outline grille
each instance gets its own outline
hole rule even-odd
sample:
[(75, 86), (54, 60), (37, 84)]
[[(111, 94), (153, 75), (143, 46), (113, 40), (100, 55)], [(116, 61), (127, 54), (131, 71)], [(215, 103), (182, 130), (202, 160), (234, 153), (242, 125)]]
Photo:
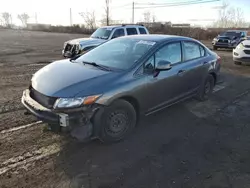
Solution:
[(30, 90), (30, 97), (43, 106), (47, 108), (52, 109), (55, 102), (57, 98), (55, 97), (49, 97), (42, 94), (31, 87)]
[(247, 48), (250, 48), (250, 45), (246, 45), (243, 47)]
[(227, 43), (230, 42), (226, 39), (219, 39), (218, 42), (223, 43)]
[(244, 50), (245, 54), (246, 54), (250, 55), (250, 50)]
[(71, 51), (73, 47), (74, 46), (70, 44), (66, 44), (65, 49), (65, 51)]

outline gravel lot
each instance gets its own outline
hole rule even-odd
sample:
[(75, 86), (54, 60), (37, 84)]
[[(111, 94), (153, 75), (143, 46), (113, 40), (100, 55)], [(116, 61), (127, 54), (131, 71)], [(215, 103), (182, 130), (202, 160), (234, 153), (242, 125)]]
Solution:
[[(233, 64), (231, 51), (217, 51), (222, 58), (222, 73), (220, 83), (215, 89), (213, 96), (208, 101), (200, 103), (195, 100), (189, 100), (148, 117), (142, 118), (134, 133), (124, 141), (116, 144), (104, 145), (96, 141), (86, 144), (76, 142), (69, 137), (55, 134), (43, 130), (44, 124), (38, 121), (32, 116), (24, 116), (24, 109), (20, 103), (20, 98), (22, 94), (22, 90), (28, 86), (32, 74), (51, 61), (61, 58), (61, 49), (64, 41), (78, 37), (85, 37), (81, 35), (4, 30), (0, 30), (0, 139), (0, 188), (27, 187), (31, 188), (35, 187), (82, 188), (116, 188), (120, 187), (151, 188), (185, 187), (200, 188), (247, 188), (250, 184), (250, 125), (250, 66), (237, 66)], [(210, 45), (210, 41), (204, 41), (205, 44)]]

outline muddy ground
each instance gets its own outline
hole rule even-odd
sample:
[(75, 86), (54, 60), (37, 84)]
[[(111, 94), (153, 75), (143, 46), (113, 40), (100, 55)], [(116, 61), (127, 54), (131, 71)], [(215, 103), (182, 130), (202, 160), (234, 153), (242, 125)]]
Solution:
[[(35, 187), (82, 188), (116, 188), (120, 187), (151, 188), (167, 187), (228, 188), (242, 188), (250, 186), (250, 94), (250, 66), (237, 66), (233, 64), (231, 51), (217, 51), (222, 58), (222, 72), (220, 83), (215, 89), (212, 97), (208, 101), (200, 103), (195, 100), (189, 100), (148, 117), (142, 118), (134, 133), (124, 141), (116, 144), (106, 145), (96, 141), (87, 144), (79, 143), (66, 136), (58, 135), (43, 130), (44, 124), (38, 121), (33, 117), (24, 115), (24, 110), (20, 102), (23, 89), (27, 87), (33, 73), (48, 63), (61, 57), (61, 49), (64, 41), (73, 38), (82, 37), (82, 35), (63, 34), (5, 30), (0, 30), (0, 168), (0, 188), (27, 187), (31, 188)], [(209, 41), (203, 41), (209, 46)]]

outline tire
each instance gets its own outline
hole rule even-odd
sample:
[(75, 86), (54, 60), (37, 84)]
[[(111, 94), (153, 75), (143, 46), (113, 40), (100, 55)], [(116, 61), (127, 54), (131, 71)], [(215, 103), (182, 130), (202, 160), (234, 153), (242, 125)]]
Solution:
[(208, 99), (212, 92), (214, 87), (215, 82), (214, 77), (210, 74), (209, 74), (206, 79), (205, 82), (204, 81), (199, 91), (198, 92), (197, 99), (200, 101), (204, 101)]
[(217, 50), (218, 48), (215, 46), (213, 46), (213, 50)]
[(99, 112), (100, 114), (97, 113), (94, 118), (94, 128), (98, 133), (98, 137), (102, 142), (106, 143), (110, 143), (117, 142), (122, 140), (132, 131), (136, 124), (136, 112), (133, 106), (128, 102), (124, 100), (115, 100), (111, 105), (104, 108), (104, 110)]
[(243, 63), (235, 61), (234, 60), (234, 64), (237, 65), (241, 65)]

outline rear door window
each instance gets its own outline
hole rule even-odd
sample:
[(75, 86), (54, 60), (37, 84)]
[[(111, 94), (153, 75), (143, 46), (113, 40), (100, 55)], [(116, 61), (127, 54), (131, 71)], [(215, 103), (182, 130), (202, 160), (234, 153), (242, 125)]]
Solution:
[(187, 61), (199, 58), (203, 55), (201, 55), (200, 45), (196, 43), (192, 42), (183, 42), (184, 52), (184, 60)]
[(140, 35), (141, 34), (147, 34), (146, 30), (143, 28), (139, 28)]
[(127, 32), (127, 35), (137, 35), (138, 34), (136, 28), (126, 28)]
[(181, 43), (179, 42), (176, 42), (168, 44), (162, 48), (157, 52), (156, 52), (155, 56), (156, 60), (156, 65), (160, 60), (164, 60), (170, 62), (172, 64), (180, 63), (182, 60), (182, 56)]

